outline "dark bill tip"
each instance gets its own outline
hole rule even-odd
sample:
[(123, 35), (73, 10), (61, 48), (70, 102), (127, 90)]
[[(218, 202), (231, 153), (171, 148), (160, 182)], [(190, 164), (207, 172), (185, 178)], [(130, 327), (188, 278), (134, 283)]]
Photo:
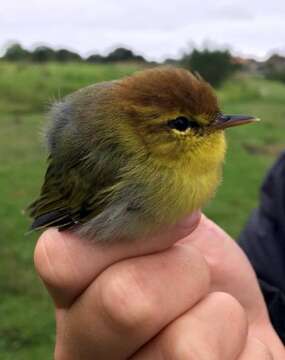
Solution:
[(259, 121), (261, 120), (257, 118), (252, 116), (246, 115), (230, 115), (220, 114), (217, 118), (213, 124), (213, 128), (218, 129), (225, 129), (231, 127), (242, 125)]

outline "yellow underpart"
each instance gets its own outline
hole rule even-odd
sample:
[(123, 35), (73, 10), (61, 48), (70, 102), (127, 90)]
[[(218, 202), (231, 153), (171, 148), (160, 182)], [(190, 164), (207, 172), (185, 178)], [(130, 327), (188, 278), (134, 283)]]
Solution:
[(181, 217), (188, 214), (204, 205), (213, 195), (221, 179), (221, 168), (223, 161), (226, 147), (223, 133), (216, 133), (208, 136), (196, 149), (190, 150), (176, 159), (176, 161), (166, 161), (160, 166), (165, 166), (168, 170), (164, 169), (164, 176), (159, 176), (159, 164), (156, 164), (154, 159), (150, 167), (157, 168), (157, 174), (155, 169), (150, 173), (144, 172), (144, 176), (148, 176), (149, 184), (156, 184), (156, 188), (149, 200), (152, 204), (155, 210), (156, 216), (169, 222), (175, 222)]
[[(158, 225), (175, 223), (182, 217), (187, 215), (200, 208), (214, 195), (215, 191), (221, 180), (221, 169), (224, 158), (226, 144), (222, 131), (209, 134), (197, 140), (197, 147), (193, 146), (193, 141), (187, 140), (183, 142), (180, 147), (175, 144), (172, 154), (168, 152), (160, 156), (153, 150), (146, 161), (143, 155), (138, 153), (136, 162), (131, 162), (125, 171), (121, 182), (111, 189), (112, 193), (116, 193), (120, 188), (124, 188), (133, 183), (143, 184), (143, 193), (142, 215), (149, 219), (149, 226), (146, 221), (143, 226), (151, 228), (157, 223)], [(168, 145), (161, 143), (160, 148), (164, 145)]]

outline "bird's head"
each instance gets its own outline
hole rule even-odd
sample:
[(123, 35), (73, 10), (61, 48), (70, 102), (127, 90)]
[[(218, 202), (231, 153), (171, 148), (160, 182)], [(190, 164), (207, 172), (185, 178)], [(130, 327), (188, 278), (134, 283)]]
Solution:
[(125, 141), (136, 146), (138, 141), (154, 158), (164, 159), (170, 163), (174, 161), (183, 163), (198, 160), (206, 165), (215, 166), (223, 160), (225, 148), (224, 133), (225, 128), (251, 122), (255, 120), (252, 116), (225, 115), (221, 112), (214, 92), (210, 85), (199, 76), (182, 69), (167, 67), (161, 67), (142, 71), (116, 82), (112, 90), (116, 103), (115, 107), (120, 115)]

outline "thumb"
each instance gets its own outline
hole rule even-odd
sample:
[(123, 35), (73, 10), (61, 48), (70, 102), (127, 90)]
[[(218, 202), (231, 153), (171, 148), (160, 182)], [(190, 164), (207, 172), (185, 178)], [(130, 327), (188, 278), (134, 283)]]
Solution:
[(180, 239), (186, 237), (195, 229), (199, 222), (201, 216), (200, 212), (196, 212), (172, 226), (166, 227), (154, 235), (147, 238), (139, 238), (132, 241), (127, 241), (104, 243), (91, 242), (80, 238), (74, 234), (67, 231), (63, 232), (59, 232), (55, 229), (49, 229), (43, 233), (37, 243), (34, 256), (36, 269), (47, 287), (58, 307), (68, 307), (90, 284), (101, 272), (114, 263), (124, 259), (162, 251), (168, 248)]

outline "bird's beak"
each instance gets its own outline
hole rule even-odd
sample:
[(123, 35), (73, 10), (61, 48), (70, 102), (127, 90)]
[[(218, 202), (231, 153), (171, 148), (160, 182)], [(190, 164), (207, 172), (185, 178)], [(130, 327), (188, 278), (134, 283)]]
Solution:
[(261, 120), (257, 118), (252, 116), (244, 115), (231, 115), (219, 114), (214, 123), (212, 123), (212, 128), (217, 130), (221, 129), (225, 129), (227, 128), (245, 124), (256, 122)]

